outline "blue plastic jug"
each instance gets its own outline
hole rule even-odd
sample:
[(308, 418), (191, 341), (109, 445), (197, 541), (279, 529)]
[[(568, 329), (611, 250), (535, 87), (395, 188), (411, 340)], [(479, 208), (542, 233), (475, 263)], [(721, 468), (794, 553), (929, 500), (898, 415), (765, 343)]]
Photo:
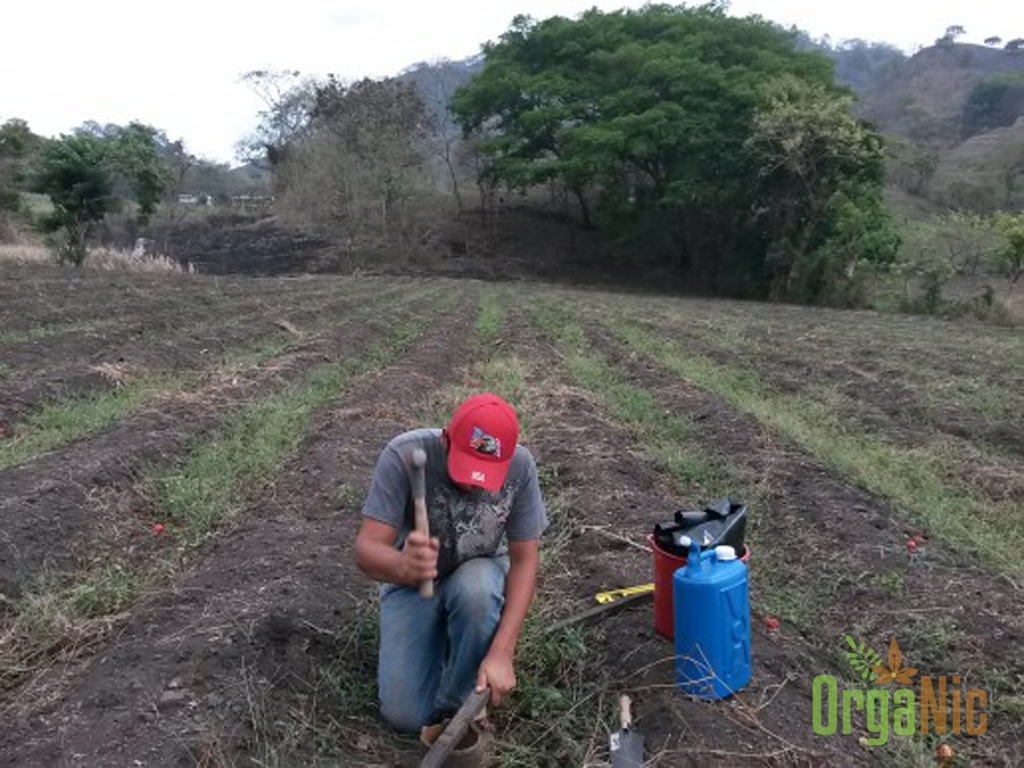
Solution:
[(747, 684), (751, 676), (750, 631), (750, 616), (747, 567), (725, 548), (702, 552), (698, 540), (690, 543), (686, 567), (678, 568), (673, 577), (675, 644), (677, 684), (686, 692), (707, 698), (721, 698), (731, 695)]

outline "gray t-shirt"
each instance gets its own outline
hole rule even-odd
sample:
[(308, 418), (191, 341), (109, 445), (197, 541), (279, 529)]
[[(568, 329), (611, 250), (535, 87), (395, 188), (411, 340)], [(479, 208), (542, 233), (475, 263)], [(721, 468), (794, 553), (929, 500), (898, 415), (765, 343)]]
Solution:
[(406, 460), (416, 448), (424, 448), (427, 458), (425, 473), (427, 509), (431, 536), (439, 539), (438, 573), (443, 578), (469, 558), (499, 554), (505, 551), (505, 540), (537, 540), (547, 526), (546, 510), (541, 496), (535, 462), (527, 449), (518, 444), (503, 487), (495, 494), (478, 488), (466, 493), (454, 487), (448, 475), (441, 429), (418, 429), (399, 435), (386, 446), (377, 463), (372, 484), (361, 513), (365, 516), (398, 528), (397, 546), (401, 549), (407, 535), (414, 527), (413, 503)]

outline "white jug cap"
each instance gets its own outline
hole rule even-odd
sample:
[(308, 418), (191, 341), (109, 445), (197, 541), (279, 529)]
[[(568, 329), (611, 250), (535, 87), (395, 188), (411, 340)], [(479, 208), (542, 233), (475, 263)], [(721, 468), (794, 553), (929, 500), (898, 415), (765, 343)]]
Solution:
[(689, 549), (692, 540), (689, 536), (683, 535), (678, 538), (678, 546), (684, 548)]
[(736, 559), (736, 553), (734, 547), (727, 545), (720, 545), (715, 548), (716, 559), (720, 561), (728, 561)]

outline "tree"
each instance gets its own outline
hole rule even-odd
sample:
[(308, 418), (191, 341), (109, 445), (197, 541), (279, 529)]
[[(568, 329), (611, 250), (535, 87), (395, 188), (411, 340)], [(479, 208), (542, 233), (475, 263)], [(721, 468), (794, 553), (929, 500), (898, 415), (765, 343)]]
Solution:
[(126, 127), (118, 129), (110, 135), (110, 143), (106, 158), (108, 169), (116, 183), (121, 183), (128, 189), (124, 197), (132, 197), (138, 205), (138, 221), (145, 224), (160, 202), (172, 179), (172, 172), (163, 153), (170, 143), (165, 135), (156, 129), (133, 121)]
[(922, 145), (907, 139), (903, 140), (889, 138), (888, 143), (890, 162), (889, 176), (892, 182), (911, 194), (922, 195), (927, 192), (930, 182), (938, 168), (939, 154), (934, 148)]
[(396, 79), (380, 81), (365, 80), (349, 85), (329, 76), (326, 81), (313, 85), (313, 101), (307, 125), (300, 136), (286, 145), (282, 161), (274, 168), (275, 181), (280, 191), (280, 209), (293, 213), (312, 225), (342, 236), (352, 246), (357, 235), (373, 225), (385, 239), (399, 234), (400, 244), (404, 243), (409, 198), (418, 190), (428, 187), (426, 130), (427, 120), (422, 101), (411, 86)]
[(417, 174), (423, 167), (422, 145), (425, 138), (426, 119), (422, 101), (412, 87), (397, 80), (374, 81), (368, 78), (346, 87), (332, 77), (317, 91), (313, 118), (335, 136), (355, 162), (355, 168), (362, 178), (364, 186), (380, 203), (382, 234), (387, 235), (388, 213), (394, 204), (407, 195), (410, 187), (410, 174)]
[(459, 214), (463, 215), (464, 205), (460, 189), (460, 178), (459, 163), (462, 132), (452, 111), (451, 105), (454, 94), (469, 78), (469, 67), (466, 63), (452, 62), (448, 58), (430, 63), (421, 63), (404, 72), (402, 77), (413, 85), (422, 99), (428, 122), (429, 139), (434, 153), (444, 165)]
[(97, 136), (84, 132), (65, 136), (45, 144), (34, 176), (33, 189), (50, 197), (54, 209), (41, 222), (44, 229), (57, 235), (56, 249), (58, 260), (80, 266), (86, 258), (88, 237), (94, 227), (108, 212), (116, 209), (117, 201), (113, 194), (113, 182), (106, 166), (109, 143)]
[[(835, 196), (846, 189), (847, 206), (856, 206), (858, 201), (870, 207), (877, 207), (883, 175), (883, 146), (880, 136), (851, 115), (852, 97), (831, 95), (824, 86), (787, 75), (777, 79), (769, 87), (764, 104), (754, 117), (752, 132), (746, 143), (757, 163), (764, 203), (760, 211), (771, 245), (772, 282), (770, 295), (775, 298), (797, 298), (797, 288), (808, 257), (827, 237), (836, 220)], [(852, 251), (842, 256), (855, 264), (862, 254)], [(879, 225), (876, 217), (863, 220), (872, 229)], [(858, 221), (860, 216), (848, 214), (848, 221)]]
[(962, 37), (965, 33), (963, 26), (959, 25), (951, 25), (946, 28), (944, 35), (940, 37), (936, 40), (936, 46), (948, 48), (953, 46), (957, 37)]
[[(519, 16), (498, 42), (486, 47), (484, 71), (455, 95), (454, 108), (466, 131), (483, 136), (480, 146), (490, 160), (484, 172), (513, 189), (558, 182), (577, 195), (582, 219), (643, 254), (636, 264), (663, 263), (691, 285), (714, 291), (764, 295), (772, 283), (774, 264), (767, 256), (783, 232), (796, 243), (810, 226), (811, 233), (797, 250), (813, 249), (828, 230), (829, 194), (845, 174), (873, 176), (858, 164), (881, 168), (874, 134), (848, 116), (850, 101), (832, 82), (831, 62), (820, 52), (795, 50), (795, 35), (757, 17), (740, 19), (728, 16), (722, 3), (693, 8), (654, 5), (611, 13), (590, 10), (575, 20), (555, 17), (539, 23)], [(759, 173), (776, 156), (768, 136), (768, 116), (761, 129), (764, 142), (748, 142), (760, 113), (773, 114), (765, 94), (769, 84), (789, 81), (806, 84), (831, 119), (845, 113), (848, 130), (864, 145), (859, 152), (836, 162), (825, 175), (807, 166), (774, 165), (772, 173)], [(773, 197), (771, 214), (761, 211), (765, 197), (784, 187), (802, 193), (785, 215), (781, 198)], [(814, 116), (806, 109), (801, 115), (809, 122)], [(803, 194), (807, 182), (814, 194)]]
[(13, 117), (0, 126), (0, 240), (6, 236), (8, 212), (17, 212), (20, 207), (20, 192), (24, 186), (27, 165), (30, 157), (38, 148), (41, 143), (41, 138), (32, 133), (26, 121)]
[(992, 262), (996, 269), (1005, 275), (1009, 284), (1009, 288), (1006, 301), (1008, 307), (1012, 304), (1014, 288), (1024, 272), (1024, 213), (999, 213), (994, 218), (994, 226), (1005, 239), (1005, 244), (992, 252)]
[(252, 70), (242, 76), (241, 80), (251, 86), (266, 107), (259, 112), (259, 121), (255, 132), (238, 143), (236, 150), (239, 157), (250, 162), (268, 161), (272, 168), (282, 162), (289, 146), (300, 140), (308, 128), (316, 97), (316, 84), (314, 79), (302, 76), (299, 71), (283, 70)]
[(987, 76), (973, 86), (963, 104), (960, 120), (960, 136), (961, 140), (994, 128), (1012, 125), (1017, 119), (1024, 104), (1024, 75), (1017, 73), (1003, 73)]
[(1014, 38), (1007, 42), (1004, 47), (1005, 51), (1016, 52), (1024, 49), (1024, 38)]
[(160, 153), (161, 142), (166, 144), (166, 137), (154, 128), (135, 122), (126, 127), (88, 123), (72, 134), (45, 144), (33, 176), (33, 190), (49, 195), (54, 209), (42, 222), (42, 227), (57, 236), (56, 248), (59, 261), (81, 265), (86, 257), (88, 238), (95, 226), (108, 213), (119, 209), (123, 201), (132, 200), (137, 204), (137, 219), (144, 224), (162, 198), (170, 179), (170, 171)]
[(1002, 42), (1002, 38), (998, 36), (991, 36), (984, 39), (984, 44), (988, 46), (999, 46)]

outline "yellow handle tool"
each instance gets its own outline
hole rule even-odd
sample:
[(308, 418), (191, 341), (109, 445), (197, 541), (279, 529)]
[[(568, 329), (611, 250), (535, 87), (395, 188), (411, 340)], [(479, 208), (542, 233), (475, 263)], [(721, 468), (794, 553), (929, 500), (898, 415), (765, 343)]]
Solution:
[(602, 592), (595, 595), (596, 601), (601, 604), (612, 602), (617, 598), (652, 591), (654, 590), (654, 583), (649, 583), (632, 587), (623, 588)]

